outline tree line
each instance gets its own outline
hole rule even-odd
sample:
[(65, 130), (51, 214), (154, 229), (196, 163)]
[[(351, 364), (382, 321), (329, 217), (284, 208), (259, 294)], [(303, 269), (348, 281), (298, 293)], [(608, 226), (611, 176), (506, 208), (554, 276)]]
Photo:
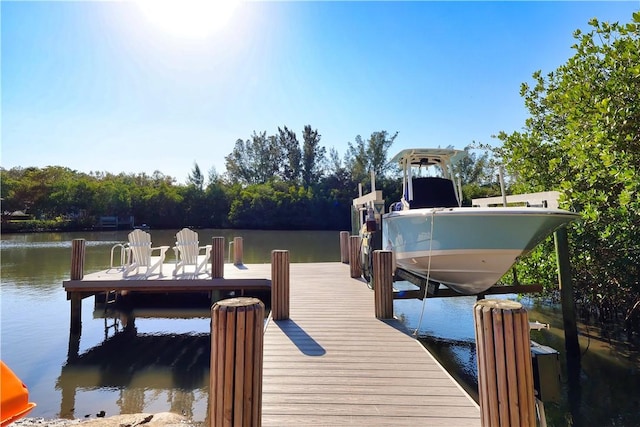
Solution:
[[(254, 132), (247, 140), (238, 139), (231, 153), (225, 157), (226, 172), (219, 174), (213, 168), (205, 175), (196, 162), (185, 184), (177, 184), (176, 179), (161, 172), (131, 174), (103, 172), (83, 173), (59, 166), (0, 169), (3, 219), (3, 232), (12, 231), (28, 223), (6, 223), (12, 212), (22, 211), (37, 219), (29, 226), (39, 228), (84, 229), (96, 226), (100, 216), (134, 217), (137, 224), (145, 223), (153, 228), (179, 228), (187, 226), (201, 228), (306, 229), (349, 230), (352, 199), (358, 196), (358, 183), (368, 189), (371, 169), (377, 172), (377, 186), (389, 201), (399, 201), (401, 189), (396, 170), (387, 164), (388, 151), (398, 135), (376, 130), (367, 140), (357, 135), (341, 159), (333, 147), (328, 151), (320, 144), (321, 136), (317, 129), (305, 125), (300, 143), (296, 133), (285, 126), (274, 135)], [(487, 156), (472, 154), (467, 169), (483, 170), (488, 165)], [(486, 187), (486, 191), (497, 188), (495, 183)], [(469, 179), (478, 179), (468, 173)]]

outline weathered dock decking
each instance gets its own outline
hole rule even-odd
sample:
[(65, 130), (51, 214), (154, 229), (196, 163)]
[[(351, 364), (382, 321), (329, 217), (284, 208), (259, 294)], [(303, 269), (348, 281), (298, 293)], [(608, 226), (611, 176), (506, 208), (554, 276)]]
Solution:
[[(480, 412), (476, 404), (417, 341), (408, 334), (398, 320), (376, 320), (374, 312), (374, 294), (362, 280), (350, 278), (348, 265), (340, 263), (294, 264), (290, 264), (290, 315), (288, 320), (269, 322), (265, 330), (264, 349), (262, 421), (264, 426), (302, 425), (379, 425), (480, 426)], [(256, 266), (248, 266), (257, 275)]]

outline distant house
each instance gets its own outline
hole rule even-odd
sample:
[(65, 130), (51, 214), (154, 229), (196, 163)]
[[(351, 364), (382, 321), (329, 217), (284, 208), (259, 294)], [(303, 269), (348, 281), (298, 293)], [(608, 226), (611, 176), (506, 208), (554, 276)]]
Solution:
[(22, 211), (18, 210), (10, 213), (7, 216), (7, 220), (13, 221), (17, 221), (26, 220), (32, 219), (31, 215), (28, 214)]
[(132, 216), (118, 217), (120, 216), (99, 216), (97, 227), (100, 229), (129, 229), (134, 227), (134, 217)]

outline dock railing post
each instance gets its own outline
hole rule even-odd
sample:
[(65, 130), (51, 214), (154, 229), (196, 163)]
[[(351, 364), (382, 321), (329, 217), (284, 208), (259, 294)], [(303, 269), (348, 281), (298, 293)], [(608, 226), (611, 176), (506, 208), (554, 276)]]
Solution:
[(212, 265), (211, 276), (213, 278), (224, 278), (224, 266), (225, 244), (225, 237), (213, 237), (212, 240), (211, 261)]
[[(72, 239), (71, 265), (70, 278), (72, 280), (82, 280), (84, 276), (85, 250), (85, 239)], [(76, 293), (72, 293), (70, 296), (70, 332), (73, 334), (80, 334), (81, 328), (82, 295)]]
[(234, 259), (233, 264), (237, 266), (243, 264), (243, 238), (241, 237), (234, 237), (233, 243), (234, 249)]
[(349, 232), (347, 231), (341, 231), (340, 234), (340, 246), (341, 262), (344, 263), (349, 263)]
[(362, 273), (361, 269), (360, 260), (360, 248), (361, 244), (359, 236), (350, 236), (349, 241), (349, 254), (350, 276), (352, 278), (356, 278), (360, 277)]
[(393, 285), (392, 256), (392, 251), (375, 250), (373, 253), (373, 270), (374, 288), (375, 314), (377, 319), (393, 319)]
[(273, 250), (271, 254), (271, 315), (274, 320), (284, 320), (289, 319), (290, 291), (290, 274), (289, 251), (285, 250)]
[(529, 323), (527, 313), (520, 303), (507, 300), (485, 300), (477, 301), (474, 307), (474, 317), (478, 371), (478, 386), (481, 417), (481, 425), (485, 427), (508, 426), (536, 426), (533, 372), (530, 345)]
[(212, 306), (211, 354), (210, 375), (210, 418), (212, 427), (218, 427), (236, 425), (261, 426), (262, 404), (263, 340), (264, 306), (260, 299), (249, 297), (239, 297), (220, 301)]

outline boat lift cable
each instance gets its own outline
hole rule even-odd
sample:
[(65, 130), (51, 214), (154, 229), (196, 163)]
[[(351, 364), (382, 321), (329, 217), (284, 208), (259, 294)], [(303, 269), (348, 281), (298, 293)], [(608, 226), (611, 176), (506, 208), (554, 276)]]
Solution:
[[(429, 283), (431, 264), (432, 247), (433, 239), (434, 224), (435, 214), (436, 209), (432, 209), (431, 212), (430, 238), (429, 247), (429, 256), (427, 268), (426, 281), (425, 283)], [(414, 338), (418, 336), (418, 332), (420, 329), (424, 314), (427, 297), (428, 291), (428, 286), (424, 286), (424, 294), (422, 300), (422, 307), (420, 315), (417, 326), (413, 333)]]

